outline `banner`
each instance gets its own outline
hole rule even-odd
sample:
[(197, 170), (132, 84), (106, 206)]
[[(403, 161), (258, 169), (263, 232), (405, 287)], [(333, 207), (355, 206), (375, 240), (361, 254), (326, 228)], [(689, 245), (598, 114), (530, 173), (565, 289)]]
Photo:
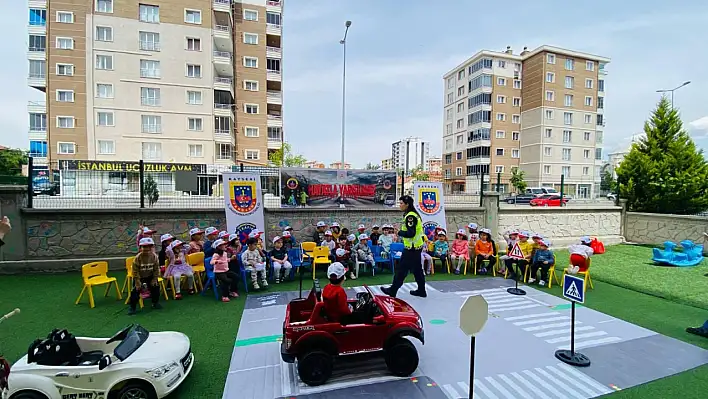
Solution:
[[(61, 160), (58, 165), (60, 170), (93, 171), (124, 172), (140, 172), (139, 161), (96, 161), (74, 160)], [(169, 173), (179, 171), (194, 171), (200, 173), (205, 173), (206, 169), (206, 164), (200, 164), (163, 163), (144, 162), (144, 172), (150, 172)]]
[(305, 169), (283, 168), (281, 172), (281, 208), (307, 207), (318, 208), (347, 208), (396, 207), (398, 202), (396, 196), (396, 172), (392, 170), (385, 171), (371, 170), (321, 169)]
[(434, 241), (434, 233), (436, 227), (441, 227), (447, 231), (444, 202), (443, 187), (443, 182), (432, 182), (418, 181), (414, 183), (413, 192), (414, 206), (422, 218), (424, 231), (429, 240)]
[[(253, 174), (227, 172), (223, 174), (223, 188), (225, 204), (225, 212), (228, 232), (238, 234), (241, 242), (245, 244), (248, 234), (254, 229), (265, 230), (264, 213), (264, 205), (262, 202), (260, 176)], [(263, 241), (266, 242), (266, 237), (263, 235)]]

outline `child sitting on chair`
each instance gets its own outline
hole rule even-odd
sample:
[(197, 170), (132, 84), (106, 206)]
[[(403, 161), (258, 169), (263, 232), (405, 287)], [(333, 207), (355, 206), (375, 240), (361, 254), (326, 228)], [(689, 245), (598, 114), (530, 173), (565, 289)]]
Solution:
[(192, 228), (189, 232), (190, 238), (189, 247), (187, 253), (188, 254), (203, 252), (203, 245), (202, 240), (204, 232), (198, 228)]
[(335, 261), (340, 263), (345, 266), (345, 267), (349, 272), (349, 277), (354, 280), (357, 278), (355, 271), (355, 265), (352, 259), (350, 251), (342, 247), (335, 249), (334, 253)]
[(475, 263), (479, 273), (486, 274), (488, 271), (483, 261), (488, 261), (490, 270), (491, 268), (492, 270), (496, 262), (496, 251), (495, 244), (491, 237), (491, 230), (486, 228), (480, 230), (479, 239), (475, 245), (476, 260)]
[(378, 242), (380, 246), (381, 244), (382, 250), (382, 257), (389, 257), (390, 251), (390, 246), (394, 241), (392, 232), (394, 227), (388, 224), (384, 224), (382, 227), (383, 234), (379, 237)]
[[(461, 265), (469, 260), (469, 251), (467, 238), (466, 233), (464, 229), (459, 229), (456, 234), (455, 239), (450, 250), (450, 257), (453, 262), (454, 268), (454, 274), (459, 275), (460, 271)], [(457, 262), (455, 263), (455, 259)]]
[(242, 245), (239, 239), (238, 234), (230, 234), (227, 238), (227, 245), (226, 249), (229, 259), (229, 270), (239, 274), (240, 268), (238, 264), (238, 257), (242, 249)]
[(357, 260), (368, 264), (372, 267), (375, 266), (373, 255), (372, 251), (368, 244), (368, 235), (364, 233), (361, 233), (358, 238), (359, 241), (354, 248), (354, 252), (356, 250)]
[(273, 243), (274, 247), (270, 254), (275, 276), (275, 282), (277, 284), (284, 280), (286, 275), (289, 275), (293, 265), (288, 260), (288, 256), (287, 251), (284, 247), (282, 238), (278, 236), (273, 238)]
[(586, 272), (589, 265), (589, 258), (593, 255), (594, 251), (591, 247), (592, 239), (587, 236), (580, 237), (580, 244), (573, 244), (568, 247), (570, 254), (570, 264), (566, 271), (570, 274), (576, 274), (579, 272)]
[(441, 259), (447, 259), (448, 254), (449, 250), (449, 245), (446, 239), (446, 235), (445, 231), (441, 229), (441, 230), (437, 232), (436, 238), (437, 238), (434, 244), (434, 256)]
[[(516, 259), (509, 257), (505, 260), (506, 268), (509, 272), (509, 276), (515, 280), (517, 277), (517, 270), (514, 270), (513, 265), (515, 263), (520, 274), (523, 277), (532, 258), (533, 247), (533, 243), (528, 241), (530, 233), (523, 231), (518, 233), (519, 240), (517, 243), (524, 257), (523, 259)], [(509, 254), (513, 248), (513, 245), (507, 249)]]
[(331, 230), (327, 230), (324, 235), (324, 239), (320, 244), (320, 246), (326, 247), (331, 251), (335, 249), (336, 247), (336, 242), (333, 238), (333, 234)]
[(227, 242), (222, 239), (217, 239), (212, 245), (214, 251), (210, 262), (214, 267), (215, 278), (219, 281), (219, 285), (221, 293), (221, 302), (230, 302), (230, 297), (234, 298), (238, 297), (237, 289), (238, 277), (236, 273), (229, 270), (229, 256), (226, 250)]
[(541, 270), (540, 279), (538, 283), (539, 286), (545, 286), (549, 278), (549, 270), (554, 267), (554, 256), (552, 251), (548, 249), (549, 243), (545, 240), (539, 240), (538, 244), (539, 248), (535, 252), (532, 260), (531, 275), (529, 278), (528, 283), (530, 284), (535, 282), (538, 271)]
[[(253, 289), (256, 290), (260, 289), (260, 286), (267, 287), (268, 285), (266, 277), (266, 271), (264, 259), (261, 255), (261, 253), (257, 247), (257, 239), (252, 237), (248, 239), (247, 244), (248, 248), (242, 254), (242, 262), (246, 270), (250, 272), (252, 281)], [(258, 284), (260, 279), (260, 285)]]
[(421, 261), (424, 272), (428, 275), (432, 274), (432, 269), (434, 265), (433, 260), (431, 256), (427, 251), (431, 251), (431, 247), (433, 244), (426, 235), (423, 235), (424, 243), (423, 248), (421, 252)]
[(154, 251), (154, 240), (149, 237), (145, 237), (140, 240), (139, 245), (140, 251), (135, 257), (133, 261), (132, 274), (134, 283), (134, 287), (130, 294), (128, 315), (134, 315), (136, 312), (136, 308), (141, 296), (141, 292), (144, 288), (149, 291), (149, 295), (152, 301), (152, 305), (153, 309), (161, 309), (159, 302), (160, 290), (158, 283), (160, 268), (158, 256)]
[(189, 296), (195, 293), (194, 286), (194, 279), (193, 270), (191, 266), (187, 264), (183, 250), (184, 243), (179, 240), (175, 240), (167, 251), (168, 266), (167, 266), (163, 276), (165, 279), (172, 278), (173, 280), (175, 292), (175, 299), (178, 300), (182, 299), (181, 290), (181, 277), (184, 276), (187, 278)]
[(370, 233), (369, 238), (374, 246), (380, 245), (379, 240), (381, 236), (381, 234), (379, 230), (381, 228), (376, 224), (375, 223), (372, 227), (371, 235)]

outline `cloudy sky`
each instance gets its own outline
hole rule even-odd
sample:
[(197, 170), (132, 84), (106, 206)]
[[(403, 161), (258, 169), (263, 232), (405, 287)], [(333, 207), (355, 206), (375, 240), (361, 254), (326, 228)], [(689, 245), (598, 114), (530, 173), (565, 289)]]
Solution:
[[(672, 88), (687, 80), (693, 82), (676, 93), (675, 104), (698, 144), (708, 149), (708, 82), (705, 71), (708, 60), (703, 37), (708, 16), (708, 1), (686, 0), (675, 3), (651, 0), (596, 0), (575, 5), (559, 0), (490, 2), (481, 7), (479, 1), (445, 0), (446, 7), (431, 7), (431, 2), (415, 1), (404, 2), (373, 0), (289, 0), (284, 11), (284, 118), (286, 139), (298, 154), (328, 163), (340, 159), (341, 136), (342, 46), (338, 43), (343, 33), (345, 20), (353, 20), (347, 42), (347, 85), (346, 160), (358, 166), (390, 157), (390, 143), (404, 137), (419, 136), (431, 141), (433, 153), (440, 153), (442, 129), (443, 74), (480, 49), (501, 50), (510, 44), (517, 53), (524, 45), (532, 49), (544, 43), (611, 57), (606, 82), (606, 153), (626, 145), (628, 137), (642, 129), (643, 122), (658, 99), (657, 89)], [(26, 87), (27, 66), (26, 45), (28, 12), (26, 0), (4, 1), (5, 22), (0, 25), (0, 35), (18, 40), (6, 40), (3, 46), (6, 63), (0, 63), (0, 121), (2, 128), (0, 144), (27, 148), (27, 101), (41, 99), (41, 94)]]

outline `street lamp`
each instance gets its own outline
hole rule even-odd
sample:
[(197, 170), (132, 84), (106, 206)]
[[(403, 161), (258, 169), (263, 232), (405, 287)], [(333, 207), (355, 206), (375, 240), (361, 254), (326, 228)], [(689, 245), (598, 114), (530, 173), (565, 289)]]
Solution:
[(343, 64), (342, 87), (342, 104), (341, 127), (341, 159), (340, 168), (344, 170), (345, 154), (345, 107), (346, 101), (345, 97), (346, 89), (346, 42), (347, 34), (352, 22), (348, 20), (345, 23), (345, 29), (344, 36), (342, 40), (340, 40), (340, 44), (343, 45)]
[(680, 85), (675, 88), (671, 89), (667, 89), (657, 90), (658, 93), (665, 93), (670, 92), (671, 94), (671, 108), (673, 109), (674, 96), (674, 92), (679, 89), (691, 83), (691, 81), (686, 81)]

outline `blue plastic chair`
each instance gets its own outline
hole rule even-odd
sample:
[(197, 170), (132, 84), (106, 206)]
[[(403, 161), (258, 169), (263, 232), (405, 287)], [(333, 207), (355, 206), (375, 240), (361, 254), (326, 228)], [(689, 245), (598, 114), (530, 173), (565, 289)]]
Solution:
[(244, 289), (247, 294), (248, 292), (248, 281), (247, 277), (250, 272), (246, 270), (243, 264), (241, 256), (242, 253), (237, 256), (237, 260), (239, 267), (241, 277), (244, 285)]
[(303, 253), (301, 248), (297, 248), (293, 247), (288, 252), (288, 261), (291, 263), (292, 267), (290, 274), (290, 278), (292, 281), (295, 277), (296, 269), (307, 266), (303, 257)]
[(216, 278), (215, 277), (214, 267), (210, 262), (212, 258), (208, 256), (204, 261), (206, 280), (204, 284), (204, 288), (200, 293), (203, 297), (206, 293), (206, 289), (210, 287), (213, 291), (216, 299), (220, 301), (219, 295)]
[[(372, 253), (374, 260), (374, 267), (375, 267), (380, 264), (390, 264), (390, 260), (389, 259), (382, 256), (383, 248), (382, 246), (372, 246), (371, 249), (372, 249)], [(390, 269), (393, 270), (393, 268)]]
[(389, 250), (389, 254), (391, 265), (391, 269), (393, 273), (395, 266), (395, 261), (400, 261), (402, 256), (400, 255), (396, 255), (397, 252), (403, 252), (405, 248), (403, 243), (393, 242), (395, 243), (391, 243)]

